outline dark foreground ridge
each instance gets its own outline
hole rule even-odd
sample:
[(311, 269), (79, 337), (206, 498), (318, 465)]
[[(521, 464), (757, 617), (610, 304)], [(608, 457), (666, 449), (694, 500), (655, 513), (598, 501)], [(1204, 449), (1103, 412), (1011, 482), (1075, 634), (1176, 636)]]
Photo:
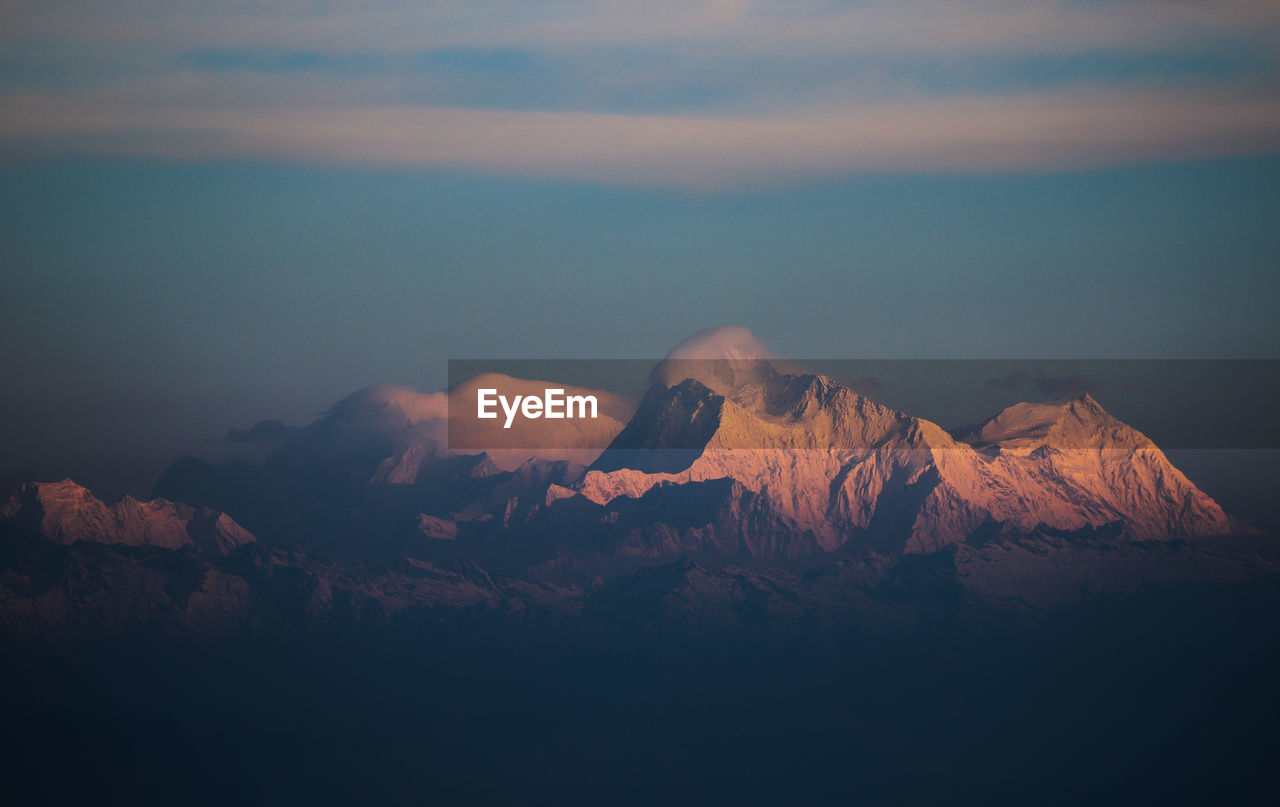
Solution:
[(4, 750), (8, 787), (26, 802), (79, 799), (125, 803), (325, 802), (460, 803), (649, 803), (670, 797), (753, 804), (831, 798), (867, 803), (1096, 803), (1248, 801), (1274, 792), (1277, 701), (1271, 675), (1280, 656), (1280, 578), (1266, 541), (1121, 543), (1109, 535), (1038, 536), (951, 547), (929, 555), (836, 557), (791, 568), (686, 558), (628, 570), (568, 569), (555, 580), (497, 578), (473, 563), (371, 565), (248, 543), (221, 557), (196, 549), (80, 542), (64, 545), (8, 527), (0, 543), (5, 689), (12, 697)]
[(1280, 555), (1267, 537), (1176, 542), (1121, 541), (1109, 529), (1065, 534), (1046, 529), (1027, 536), (990, 538), (946, 547), (932, 554), (889, 557), (869, 551), (818, 556), (787, 562), (709, 556), (658, 561), (566, 554), (503, 577), (462, 556), (432, 562), (408, 557), (389, 564), (340, 560), (308, 551), (247, 542), (223, 555), (184, 544), (177, 548), (79, 540), (67, 545), (11, 522), (0, 522), (0, 629), (7, 637), (94, 640), (138, 635), (228, 637), (394, 632), (420, 624), (518, 628), (542, 626), (575, 633), (702, 636), (782, 633), (811, 626), (891, 632), (941, 623), (964, 631), (990, 625), (1032, 625), (1100, 599), (1155, 590), (1266, 585), (1280, 579)]
[(109, 642), (6, 642), (3, 685), (13, 697), (5, 732), (6, 786), (23, 803), (86, 798), (95, 803), (293, 803), (298, 801), (382, 803), (646, 803), (673, 798), (754, 804), (833, 798), (860, 803), (1261, 803), (1276, 787), (1274, 670), (1280, 648), (1274, 628), (1280, 595), (1273, 583), (1231, 587), (1207, 586), (1101, 598), (1039, 624), (980, 631), (959, 629), (941, 606), (931, 619), (891, 633), (848, 626), (709, 636), (661, 635), (626, 624), (589, 632), (469, 621), (415, 621), (382, 631), (334, 631), (319, 637), (280, 631), (227, 640), (132, 635)]

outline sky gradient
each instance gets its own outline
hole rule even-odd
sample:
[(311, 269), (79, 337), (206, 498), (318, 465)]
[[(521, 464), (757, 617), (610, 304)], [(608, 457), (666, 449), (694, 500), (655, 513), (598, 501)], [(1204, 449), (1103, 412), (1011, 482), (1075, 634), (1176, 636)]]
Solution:
[(896, 358), (1279, 358), (1280, 7), (1268, 2), (1133, 2), (675, 3), (16, 2), (0, 0), (0, 317), (4, 474), (26, 464), (50, 476), (69, 473), (108, 488), (128, 457), (133, 491), (188, 445), (270, 417), (301, 424), (344, 395), (375, 382), (439, 388), (448, 357), (653, 357), (710, 324), (746, 325), (781, 356)]

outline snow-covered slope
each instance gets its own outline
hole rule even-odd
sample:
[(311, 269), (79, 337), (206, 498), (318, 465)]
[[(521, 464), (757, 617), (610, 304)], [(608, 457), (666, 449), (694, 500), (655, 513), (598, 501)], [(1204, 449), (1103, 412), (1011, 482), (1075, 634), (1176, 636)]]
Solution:
[(1089, 395), (1038, 403), (1018, 403), (1003, 410), (984, 424), (964, 441), (978, 448), (997, 448), (1004, 453), (1026, 453), (1038, 448), (1073, 449), (1103, 448), (1121, 450), (1156, 447), (1145, 435), (1110, 415)]
[[(762, 556), (795, 556), (847, 546), (908, 553), (928, 552), (974, 537), (1029, 533), (1040, 527), (1069, 531), (1116, 524), (1124, 538), (1145, 540), (1182, 539), (1230, 533), (1232, 525), (1220, 507), (1179, 472), (1147, 437), (1113, 418), (1092, 397), (1010, 407), (983, 426), (968, 443), (956, 440), (938, 425), (882, 406), (823, 376), (780, 373), (767, 361), (756, 361), (748, 375), (719, 373), (709, 378), (722, 392), (695, 377), (651, 389), (632, 420), (573, 490), (582, 498), (619, 515), (634, 511), (638, 519), (623, 539), (623, 551), (646, 555), (710, 549)], [(552, 500), (560, 507), (573, 498), (558, 490)]]
[(239, 546), (254, 541), (254, 537), (224, 513), (159, 499), (141, 501), (128, 497), (109, 505), (97, 499), (86, 489), (69, 480), (51, 483), (23, 482), (0, 507), (0, 520), (60, 544), (71, 544), (81, 541), (116, 544), (157, 546), (172, 549), (191, 546), (211, 555), (224, 555)]
[[(469, 536), (517, 527), (538, 533), (517, 540), (555, 545), (567, 536), (623, 554), (662, 556), (702, 550), (767, 557), (792, 557), (847, 548), (867, 548), (889, 554), (930, 552), (958, 542), (1028, 534), (1042, 527), (1069, 532), (1115, 525), (1115, 534), (1133, 540), (1183, 539), (1230, 533), (1236, 528), (1219, 506), (1182, 474), (1147, 437), (1113, 417), (1090, 397), (1009, 406), (962, 440), (932, 422), (890, 409), (827, 377), (789, 370), (743, 328), (716, 328), (701, 333), (675, 347), (651, 372), (652, 385), (639, 404), (604, 392), (494, 375), (474, 378), (430, 396), (397, 387), (373, 387), (344, 399), (316, 422), (291, 434), (263, 464), (248, 468), (178, 465), (162, 482), (161, 495), (228, 511), (266, 541), (295, 543), (358, 558), (381, 551), (394, 555), (447, 534), (464, 544)], [(479, 387), (496, 387), (508, 394), (537, 393), (551, 385), (599, 397), (600, 420), (519, 421), (508, 431), (496, 420), (467, 426), (492, 429), (466, 442), (486, 449), (449, 446), (449, 398), (470, 403)]]
[(986, 423), (968, 440), (988, 463), (986, 467), (1003, 486), (977, 488), (984, 480), (977, 477), (965, 492), (997, 513), (1015, 514), (1020, 507), (1046, 525), (1064, 530), (1121, 521), (1126, 535), (1143, 540), (1182, 539), (1230, 533), (1234, 525), (1218, 504), (1181, 473), (1148, 437), (1110, 415), (1088, 394), (1081, 397), (1036, 404), (1020, 404), (1007, 408)]

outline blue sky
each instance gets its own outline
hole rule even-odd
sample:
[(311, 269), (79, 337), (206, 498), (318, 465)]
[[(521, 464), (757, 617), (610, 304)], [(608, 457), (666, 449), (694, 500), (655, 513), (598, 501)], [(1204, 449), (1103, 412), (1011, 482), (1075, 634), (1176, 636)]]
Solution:
[(1277, 357), (1280, 193), (1280, 7), (1261, 1), (815, 3), (599, 3), (21, 2), (0, 2), (0, 362), (11, 464), (85, 465), (70, 442), (92, 443), (100, 455), (133, 451), (166, 458), (192, 441), (274, 416), (296, 424), (356, 388), (386, 381), (429, 389), (442, 383), (450, 356), (658, 356), (678, 340), (711, 324), (744, 324), (782, 355), (850, 357)]

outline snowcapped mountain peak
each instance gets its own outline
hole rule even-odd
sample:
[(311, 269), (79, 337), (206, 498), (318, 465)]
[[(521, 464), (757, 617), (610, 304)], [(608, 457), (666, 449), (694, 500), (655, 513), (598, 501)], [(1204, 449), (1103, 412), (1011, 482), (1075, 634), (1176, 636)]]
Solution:
[(254, 537), (223, 512), (158, 498), (143, 502), (128, 495), (114, 504), (103, 503), (88, 490), (69, 479), (48, 483), (24, 481), (15, 486), (6, 501), (0, 502), (0, 521), (25, 532), (36, 533), (54, 542), (68, 545), (80, 541), (113, 544), (158, 546), (173, 549), (190, 546), (213, 555), (224, 555), (241, 545), (255, 541)]
[[(675, 521), (711, 524), (702, 531), (675, 532), (637, 524), (629, 551), (644, 553), (707, 548), (762, 555), (798, 555), (853, 544), (891, 552), (929, 552), (986, 530), (1025, 535), (1043, 525), (1069, 532), (1120, 523), (1124, 536), (1135, 539), (1185, 538), (1229, 533), (1230, 523), (1220, 507), (1180, 473), (1146, 436), (1115, 418), (1090, 396), (1008, 406), (965, 441), (958, 441), (936, 424), (883, 406), (824, 376), (782, 373), (771, 367), (771, 375), (718, 393), (696, 379), (651, 389), (635, 417), (573, 489), (600, 507), (624, 507), (616, 502), (643, 500), (645, 510), (670, 506), (682, 513)], [(682, 509), (695, 499), (703, 509), (696, 517)]]
[(1111, 415), (1088, 393), (1081, 396), (1037, 403), (1031, 402), (1018, 403), (1001, 411), (965, 440), (977, 448), (994, 448), (1004, 451), (1033, 450), (1039, 448), (1068, 449), (1129, 449), (1154, 447), (1149, 438)]
[[(335, 405), (324, 418), (292, 435), (266, 462), (240, 477), (269, 491), (261, 506), (270, 509), (275, 491), (318, 478), (306, 503), (352, 500), (350, 484), (366, 484), (390, 513), (411, 512), (418, 529), (414, 539), (505, 529), (566, 529), (568, 534), (598, 536), (620, 554), (657, 556), (708, 550), (764, 557), (793, 557), (850, 547), (889, 554), (931, 552), (950, 544), (1000, 535), (1027, 535), (1044, 528), (1065, 532), (1105, 529), (1134, 540), (1165, 540), (1229, 534), (1233, 526), (1219, 506), (1174, 467), (1147, 437), (1114, 417), (1089, 395), (1009, 406), (961, 441), (934, 422), (880, 404), (830, 377), (796, 370), (775, 358), (743, 328), (716, 328), (698, 334), (675, 347), (652, 371), (653, 384), (638, 403), (607, 392), (495, 374), (476, 375), (431, 396), (396, 387), (371, 387)], [(599, 397), (600, 419), (548, 423), (535, 419), (517, 429), (487, 419), (472, 433), (464, 421), (445, 434), (448, 400), (462, 401), (474, 413), (480, 389), (535, 395), (552, 386)], [(184, 500), (186, 488), (171, 479), (161, 495)], [(197, 487), (211, 474), (197, 468), (189, 472)], [(461, 533), (432, 519), (468, 524)], [(349, 529), (322, 533), (342, 542)], [(216, 498), (199, 495), (187, 500), (218, 504)], [(301, 535), (329, 528), (322, 521)]]

